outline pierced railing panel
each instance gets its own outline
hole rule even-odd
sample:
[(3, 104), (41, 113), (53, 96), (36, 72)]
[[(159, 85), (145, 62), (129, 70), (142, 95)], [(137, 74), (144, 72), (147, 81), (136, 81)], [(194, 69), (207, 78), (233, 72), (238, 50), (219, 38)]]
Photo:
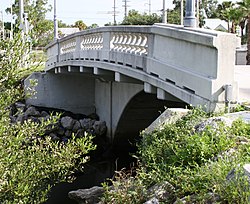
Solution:
[(121, 52), (126, 52), (126, 53), (142, 55), (143, 54), (147, 55), (148, 51), (148, 36), (147, 34), (139, 33), (128, 33), (116, 32), (118, 33), (113, 33), (110, 44), (110, 48), (112, 51)]
[(103, 47), (103, 37), (102, 33), (95, 33), (93, 34), (89, 34), (82, 36), (81, 41), (81, 50), (101, 50)]
[(68, 40), (61, 43), (60, 44), (60, 54), (63, 54), (75, 52), (76, 48), (76, 39), (74, 38), (69, 40)]

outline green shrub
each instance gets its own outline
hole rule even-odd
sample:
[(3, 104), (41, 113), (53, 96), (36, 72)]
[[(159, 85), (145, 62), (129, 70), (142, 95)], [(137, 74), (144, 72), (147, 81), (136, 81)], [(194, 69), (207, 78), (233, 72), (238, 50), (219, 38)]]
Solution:
[[(216, 127), (207, 126), (203, 132), (196, 131), (195, 126), (202, 121), (211, 116), (200, 109), (193, 109), (189, 114), (178, 121), (174, 124), (168, 124), (150, 134), (142, 134), (142, 139), (138, 147), (137, 157), (140, 163), (140, 167), (136, 171), (136, 176), (132, 178), (134, 183), (139, 183), (144, 189), (148, 189), (152, 185), (166, 181), (174, 186), (176, 197), (181, 198), (186, 197), (190, 203), (249, 203), (250, 194), (249, 185), (247, 179), (243, 176), (241, 167), (245, 164), (250, 162), (250, 124), (246, 124), (241, 120), (236, 120), (230, 128), (221, 122), (217, 122)], [(121, 201), (125, 203), (133, 203), (128, 200), (128, 196), (123, 191), (107, 191), (106, 194), (113, 203)], [(234, 180), (227, 180), (227, 175), (232, 169), (236, 169), (236, 175)], [(116, 185), (125, 185), (126, 189), (130, 189), (129, 183), (118, 179)], [(141, 196), (137, 196), (137, 189), (133, 189), (137, 199)]]
[(58, 118), (52, 116), (50, 121), (43, 122), (39, 125), (28, 120), (22, 124), (18, 123), (14, 124), (10, 123), (8, 106), (17, 101), (25, 99), (24, 91), (21, 82), (22, 78), (33, 70), (32, 64), (30, 63), (29, 58), (27, 45), (23, 41), (20, 35), (16, 35), (14, 40), (0, 41), (0, 49), (1, 53), (0, 62), (0, 203), (6, 204), (9, 203), (41, 203), (46, 201), (48, 192), (52, 186), (61, 181), (72, 180), (71, 175), (77, 169), (82, 168), (82, 164), (88, 160), (87, 153), (95, 148), (92, 142), (92, 137), (88, 135), (82, 138), (74, 138), (66, 144), (52, 142), (49, 138), (43, 137), (46, 126), (50, 123), (55, 123)]

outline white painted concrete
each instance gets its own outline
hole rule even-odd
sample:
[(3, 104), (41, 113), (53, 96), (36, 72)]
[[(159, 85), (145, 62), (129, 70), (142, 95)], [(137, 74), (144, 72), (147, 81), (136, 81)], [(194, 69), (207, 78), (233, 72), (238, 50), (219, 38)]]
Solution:
[(250, 104), (250, 65), (248, 65), (243, 66), (236, 66), (235, 71), (235, 79), (238, 83), (239, 89), (239, 100), (237, 100), (241, 103), (245, 103)]
[(30, 80), (37, 80), (37, 86), (34, 87), (36, 94), (32, 97), (27, 100), (27, 104), (30, 104), (38, 106), (47, 107), (52, 107), (60, 109), (63, 109), (71, 111), (75, 113), (80, 113), (89, 114), (95, 112), (94, 101), (94, 96), (93, 94), (95, 90), (95, 78), (84, 78), (80, 75), (74, 75), (58, 74), (58, 75), (50, 73), (34, 73), (25, 80), (25, 87), (29, 86)]
[(156, 93), (157, 98), (161, 99), (189, 104), (194, 106), (205, 105), (208, 111), (213, 111), (220, 105), (225, 103), (225, 85), (232, 86), (232, 102), (238, 101), (238, 93), (241, 98), (248, 98), (249, 91), (246, 78), (243, 83), (240, 77), (235, 77), (235, 51), (238, 44), (238, 39), (235, 35), (203, 29), (187, 28), (181, 26), (161, 24), (156, 24), (152, 26), (125, 26), (105, 27), (79, 32), (53, 42), (47, 46), (48, 59), (45, 68), (46, 74), (33, 74), (30, 78), (38, 80), (36, 99), (27, 100), (30, 104), (64, 109), (87, 114), (95, 111), (100, 116), (101, 120), (105, 120), (108, 126), (108, 134), (113, 137), (119, 122), (129, 101), (139, 92)]

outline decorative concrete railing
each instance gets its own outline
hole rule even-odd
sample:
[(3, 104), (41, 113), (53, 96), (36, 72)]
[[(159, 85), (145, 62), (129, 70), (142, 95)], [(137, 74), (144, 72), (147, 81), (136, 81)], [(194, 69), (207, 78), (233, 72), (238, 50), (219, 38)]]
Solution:
[(81, 42), (81, 50), (101, 50), (103, 47), (103, 38), (102, 33), (98, 33), (94, 34), (89, 34), (85, 36), (82, 37)]
[(148, 44), (147, 45), (148, 39), (148, 35), (141, 33), (125, 33), (117, 32), (119, 33), (115, 33), (112, 35), (111, 46), (112, 47), (110, 47), (112, 51), (129, 53), (132, 54), (138, 54), (140, 55), (145, 54), (146, 56), (147, 52)]
[[(70, 65), (77, 66), (91, 66), (103, 69), (108, 69), (103, 65), (108, 63), (119, 67), (119, 72), (125, 75), (129, 75), (128, 69), (145, 74), (158, 80), (158, 82), (144, 81), (147, 87), (159, 87), (174, 95), (178, 94), (172, 90), (168, 90), (162, 83), (181, 89), (210, 101), (225, 101), (224, 90), (225, 85), (232, 85), (234, 88), (233, 101), (237, 98), (237, 90), (234, 79), (235, 50), (238, 42), (235, 35), (203, 29), (190, 29), (172, 25), (160, 24), (150, 26), (127, 26), (103, 27), (84, 31), (73, 34), (53, 42), (47, 46), (48, 60), (46, 63), (46, 71), (58, 67), (66, 67)], [(180, 94), (179, 98), (185, 101), (189, 101), (188, 97)], [(141, 79), (146, 80), (142, 75)]]
[[(74, 34), (58, 40), (54, 42), (47, 46), (47, 52), (48, 60), (45, 66), (48, 68), (61, 61), (72, 59), (72, 55), (77, 58), (86, 59), (91, 58), (99, 60), (112, 60), (108, 55), (107, 57), (107, 52), (126, 53), (140, 56), (144, 56), (148, 54), (148, 38), (150, 34), (150, 27), (128, 27), (126, 31), (121, 27), (106, 27), (102, 28), (98, 28), (91, 31), (85, 31)], [(100, 57), (101, 55), (101, 59), (97, 59), (96, 57)], [(142, 34), (141, 30), (145, 31)], [(97, 55), (97, 52), (102, 53)]]

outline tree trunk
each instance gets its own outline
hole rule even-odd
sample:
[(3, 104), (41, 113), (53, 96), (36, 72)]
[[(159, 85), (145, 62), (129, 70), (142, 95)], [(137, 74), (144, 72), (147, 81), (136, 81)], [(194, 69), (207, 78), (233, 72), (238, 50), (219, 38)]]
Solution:
[(244, 36), (244, 31), (243, 33), (245, 26), (245, 20), (243, 20), (240, 22), (241, 32), (241, 38), (245, 37)]
[(247, 65), (250, 65), (250, 14), (248, 14), (248, 20), (247, 25), (248, 29), (247, 34)]

